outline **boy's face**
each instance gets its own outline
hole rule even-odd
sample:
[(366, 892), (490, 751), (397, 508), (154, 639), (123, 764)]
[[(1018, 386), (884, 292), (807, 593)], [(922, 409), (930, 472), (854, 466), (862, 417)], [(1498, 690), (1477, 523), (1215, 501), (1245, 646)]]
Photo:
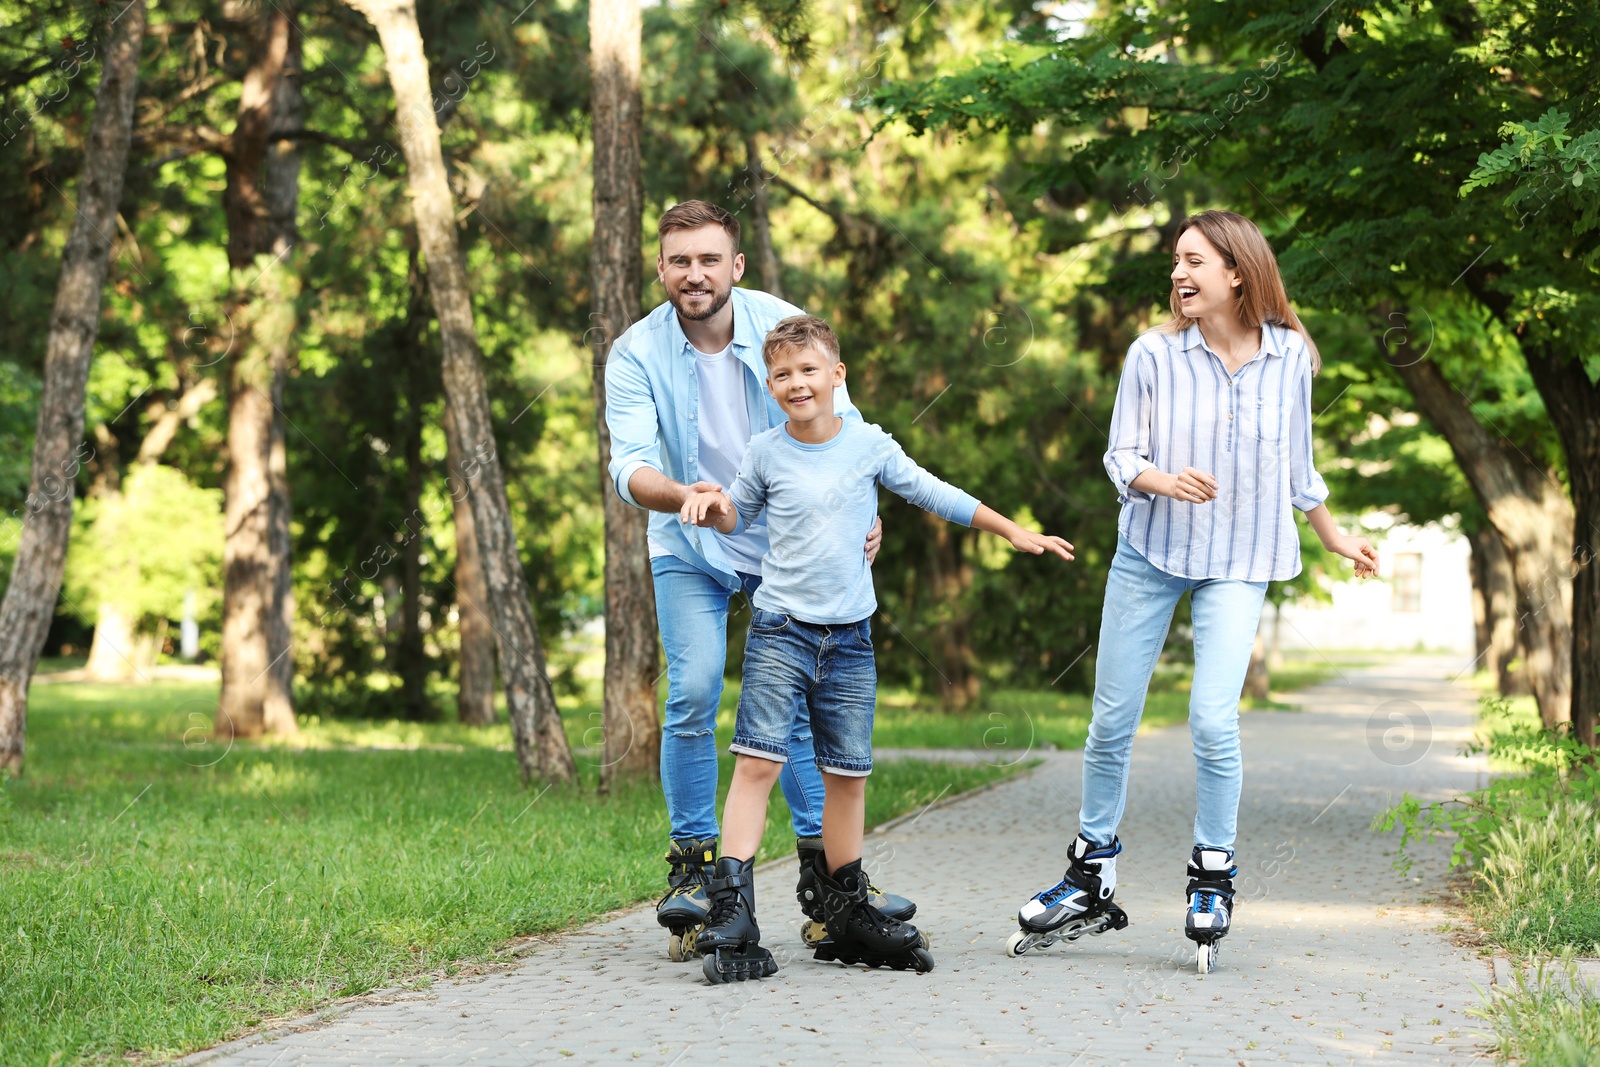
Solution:
[(767, 387), (791, 422), (807, 423), (817, 419), (830, 418), (834, 416), (834, 389), (845, 382), (845, 365), (814, 345), (802, 348), (785, 349), (775, 353), (768, 367)]

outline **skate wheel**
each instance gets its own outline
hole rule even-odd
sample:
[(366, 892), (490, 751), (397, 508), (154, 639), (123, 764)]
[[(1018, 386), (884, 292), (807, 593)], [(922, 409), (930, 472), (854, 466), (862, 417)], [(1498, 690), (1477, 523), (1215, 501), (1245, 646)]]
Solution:
[(923, 949), (913, 950), (912, 957), (912, 965), (916, 973), (927, 973), (933, 971), (935, 962), (931, 954)]
[(718, 969), (715, 953), (708, 953), (704, 956), (702, 969), (705, 977), (711, 984), (724, 984), (730, 979)]
[(669, 960), (673, 962), (687, 962), (697, 957), (699, 953), (695, 946), (701, 927), (692, 927), (680, 933), (672, 933), (669, 937), (667, 953)]
[(828, 936), (825, 925), (823, 923), (808, 919), (802, 923), (801, 932), (804, 943), (809, 947), (813, 948)]
[(1027, 942), (1028, 936), (1025, 931), (1018, 930), (1009, 937), (1006, 943), (1006, 951), (1008, 956), (1014, 958), (1022, 955), (1031, 947)]
[(1204, 975), (1210, 973), (1215, 962), (1215, 946), (1211, 944), (1199, 944), (1197, 955), (1197, 968), (1199, 974)]

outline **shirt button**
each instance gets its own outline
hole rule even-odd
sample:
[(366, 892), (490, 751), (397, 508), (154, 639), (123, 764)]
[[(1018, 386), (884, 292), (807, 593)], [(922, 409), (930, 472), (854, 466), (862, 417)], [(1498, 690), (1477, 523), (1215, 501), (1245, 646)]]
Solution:
[(1231, 411), (1228, 415), (1228, 420), (1232, 421), (1234, 417), (1234, 415)]

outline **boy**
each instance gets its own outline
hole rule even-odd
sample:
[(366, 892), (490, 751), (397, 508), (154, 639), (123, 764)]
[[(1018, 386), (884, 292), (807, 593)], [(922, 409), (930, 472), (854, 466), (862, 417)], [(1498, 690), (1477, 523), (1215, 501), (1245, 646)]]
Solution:
[(771, 548), (763, 560), (764, 582), (755, 595), (733, 744), (736, 767), (724, 810), (722, 854), (709, 887), (710, 912), (696, 943), (708, 980), (722, 982), (770, 976), (777, 968), (770, 952), (759, 945), (751, 870), (765, 824), (767, 800), (786, 758), (791, 722), (802, 701), (809, 707), (816, 758), (826, 788), (822, 827), (824, 854), (814, 866), (819, 899), (807, 902), (808, 914), (825, 924), (829, 938), (817, 946), (816, 959), (927, 971), (934, 963), (917, 928), (885, 916), (867, 902), (867, 878), (861, 868), (865, 778), (870, 772), (876, 677), (869, 626), (876, 603), (870, 569), (858, 545), (876, 517), (878, 484), (949, 520), (1004, 536), (1019, 550), (1072, 560), (1072, 546), (1061, 538), (1031, 533), (918, 467), (880, 427), (835, 416), (832, 397), (846, 376), (835, 335), (821, 319), (796, 315), (773, 326), (763, 346), (769, 389), (789, 421), (752, 438), (730, 491), (693, 493), (681, 507), (681, 521), (734, 534), (765, 510)]

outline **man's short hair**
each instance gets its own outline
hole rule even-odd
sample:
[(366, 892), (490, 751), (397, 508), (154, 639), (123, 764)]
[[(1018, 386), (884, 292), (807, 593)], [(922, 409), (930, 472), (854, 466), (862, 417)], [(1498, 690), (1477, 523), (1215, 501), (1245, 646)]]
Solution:
[(820, 349), (834, 361), (838, 361), (840, 354), (838, 339), (829, 325), (822, 319), (807, 314), (785, 318), (772, 327), (766, 337), (762, 351), (763, 360), (770, 367), (773, 358), (783, 352), (812, 347)]
[(739, 251), (741, 231), (739, 220), (728, 211), (716, 205), (700, 200), (689, 200), (678, 203), (664, 212), (658, 224), (658, 243), (668, 232), (697, 229), (707, 225), (719, 225), (729, 237), (735, 254)]

